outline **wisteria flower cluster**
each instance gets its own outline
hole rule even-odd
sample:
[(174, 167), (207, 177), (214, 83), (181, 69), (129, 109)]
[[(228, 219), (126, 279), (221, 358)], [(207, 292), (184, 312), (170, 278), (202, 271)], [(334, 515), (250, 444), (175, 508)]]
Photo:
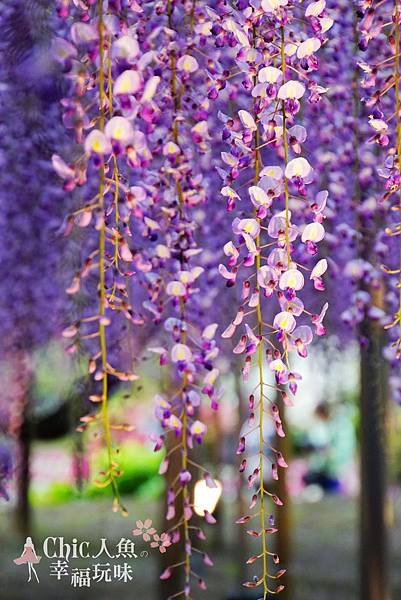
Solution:
[[(120, 507), (117, 480), (120, 473), (111, 439), (111, 430), (127, 426), (110, 424), (108, 414), (108, 382), (110, 377), (123, 381), (134, 381), (138, 376), (112, 365), (108, 357), (110, 343), (107, 333), (112, 326), (112, 315), (120, 315), (126, 319), (131, 327), (143, 324), (143, 317), (134, 310), (131, 302), (133, 267), (144, 262), (140, 250), (133, 252), (130, 247), (131, 229), (133, 214), (130, 189), (126, 183), (130, 170), (147, 162), (150, 156), (144, 135), (140, 128), (140, 109), (145, 110), (156, 89), (158, 77), (147, 81), (136, 61), (140, 52), (136, 37), (130, 30), (129, 20), (120, 20), (120, 6), (99, 2), (73, 8), (66, 38), (58, 37), (54, 40), (53, 49), (70, 83), (70, 95), (62, 101), (64, 110), (63, 121), (66, 128), (73, 131), (78, 148), (76, 159), (70, 165), (57, 155), (53, 155), (53, 167), (64, 182), (64, 189), (70, 192), (77, 187), (83, 190), (79, 195), (84, 203), (67, 217), (64, 235), (69, 234), (75, 227), (86, 228), (93, 224), (95, 236), (89, 236), (87, 253), (81, 268), (75, 275), (66, 293), (73, 295), (79, 292), (84, 281), (96, 277), (95, 291), (99, 298), (98, 311), (84, 316), (64, 330), (64, 337), (71, 339), (70, 352), (76, 352), (84, 340), (97, 340), (98, 346), (92, 352), (88, 370), (101, 385), (101, 393), (90, 395), (91, 403), (101, 403), (100, 413), (83, 416), (81, 429), (101, 419), (108, 456), (108, 467), (97, 481), (99, 487), (111, 486), (114, 494), (114, 506), (116, 510)], [(61, 9), (62, 17), (68, 15)]]
[[(265, 413), (273, 419), (278, 437), (284, 435), (277, 398), (281, 397), (287, 406), (293, 404), (289, 394), (295, 395), (301, 375), (294, 370), (292, 355), (306, 357), (314, 335), (325, 335), (323, 321), (327, 308), (326, 303), (319, 314), (312, 314), (305, 307), (300, 295), (305, 285), (305, 275), (318, 293), (324, 290), (323, 276), (327, 269), (327, 259), (310, 260), (318, 253), (318, 245), (325, 237), (324, 214), (328, 193), (323, 189), (308, 201), (308, 186), (314, 180), (313, 169), (301, 150), (307, 137), (307, 130), (297, 122), (302, 100), (308, 93), (308, 103), (317, 103), (326, 90), (313, 78), (318, 67), (317, 52), (326, 41), (325, 34), (334, 23), (325, 10), (325, 2), (312, 3), (305, 10), (285, 2), (246, 3), (242, 10), (209, 11), (213, 18), (216, 44), (233, 48), (233, 66), (225, 65), (233, 76), (241, 77), (245, 107), (232, 116), (219, 112), (223, 126), (222, 137), (229, 145), (229, 152), (221, 152), (225, 168), (220, 170), (223, 181), (222, 193), (227, 199), (227, 210), (238, 212), (232, 223), (234, 237), (223, 246), (227, 261), (219, 267), (228, 287), (240, 286), (241, 302), (235, 317), (222, 334), (225, 339), (241, 334), (232, 352), (245, 357), (243, 376), (247, 381), (254, 362), (258, 375), (258, 384), (249, 398), (249, 418), (247, 430), (241, 438), (237, 452), (241, 456), (246, 450), (246, 435), (259, 429), (259, 464), (248, 477), (248, 487), (254, 491), (250, 508), (258, 507), (257, 511), (238, 519), (237, 523), (247, 523), (256, 518), (260, 521), (259, 529), (247, 531), (250, 536), (260, 538), (262, 551), (248, 560), (249, 565), (261, 560), (263, 573), (243, 585), (250, 588), (262, 586), (264, 599), (271, 593), (277, 594), (285, 587), (281, 584), (271, 587), (268, 581), (280, 579), (286, 570), (272, 572), (268, 562), (279, 563), (279, 558), (269, 548), (268, 537), (277, 531), (273, 523), (267, 524), (267, 498), (280, 507), (282, 500), (266, 488), (266, 470), (269, 464), (273, 479), (279, 479), (278, 467), (287, 468), (284, 457), (267, 440), (265, 426)], [(266, 382), (265, 364), (274, 375), (276, 384)], [(300, 10), (306, 19), (306, 26), (299, 27)], [(243, 458), (239, 472), (247, 471), (247, 459)]]
[[(58, 0), (57, 9), (61, 26), (51, 48), (69, 87), (62, 102), (63, 125), (75, 138), (52, 157), (52, 164), (68, 195), (70, 210), (61, 233), (76, 241), (81, 259), (66, 292), (78, 305), (78, 316), (63, 330), (71, 354), (90, 353), (89, 372), (93, 377), (92, 408), (81, 419), (80, 430), (99, 423), (108, 454), (108, 466), (97, 479), (97, 486), (113, 489), (115, 510), (121, 509), (118, 486), (120, 470), (111, 431), (133, 427), (109, 422), (109, 390), (113, 381), (136, 381), (140, 355), (135, 350), (146, 345), (146, 355), (164, 367), (168, 383), (155, 397), (155, 414), (159, 429), (154, 450), (165, 452), (159, 472), (167, 478), (167, 531), (159, 536), (149, 521), (138, 522), (134, 533), (164, 553), (176, 543), (185, 548), (183, 561), (168, 567), (160, 577), (164, 581), (183, 568), (185, 586), (174, 595), (191, 598), (194, 580), (201, 590), (207, 586), (193, 568), (193, 555), (200, 552), (207, 567), (213, 562), (194, 542), (205, 534), (194, 522), (193, 483), (199, 473), (208, 487), (216, 487), (214, 476), (194, 460), (194, 448), (203, 443), (207, 433), (204, 404), (217, 411), (221, 397), (218, 331), (227, 347), (233, 339), (233, 359), (243, 359), (243, 381), (258, 381), (248, 398), (249, 416), (236, 450), (252, 496), (248, 515), (239, 516), (238, 524), (259, 523), (246, 533), (260, 542), (260, 550), (247, 561), (262, 568), (245, 586), (263, 590), (263, 599), (284, 589), (281, 578), (286, 574), (270, 540), (277, 531), (269, 506), (284, 504), (272, 487), (287, 464), (273, 437), (284, 437), (283, 410), (293, 405), (302, 376), (298, 365), (308, 357), (310, 344), (326, 334), (325, 318), (330, 295), (339, 309), (332, 318), (350, 337), (366, 317), (385, 323), (392, 339), (385, 353), (394, 366), (400, 355), (400, 311), (399, 210), (401, 134), (399, 84), (399, 4), (388, 1), (355, 5), (357, 21), (345, 2), (278, 0), (197, 1), (99, 0), (80, 1)], [(247, 454), (248, 434), (257, 431), (259, 443), (257, 467), (250, 469)], [(376, 174), (385, 182), (380, 202), (376, 202), (375, 151), (386, 154)], [(376, 305), (372, 296), (384, 288), (385, 307)], [(367, 230), (375, 252), (361, 251)], [(350, 70), (346, 66), (357, 61), (362, 77)], [(366, 112), (366, 126), (359, 127), (358, 117)], [(212, 525), (216, 519), (206, 511), (204, 520)], [(401, 391), (400, 379), (393, 375), (394, 388)], [(268, 419), (274, 424), (274, 436), (269, 435)], [(226, 288), (216, 302), (217, 287)], [(123, 353), (129, 346), (129, 368)], [(366, 94), (360, 101), (359, 84)], [(178, 457), (179, 473), (173, 473)]]
[[(97, 2), (93, 8), (73, 10), (74, 20), (70, 28), (68, 41), (60, 37), (55, 42), (54, 49), (71, 83), (74, 95), (63, 101), (65, 126), (74, 130), (76, 142), (84, 147), (74, 164), (67, 164), (59, 155), (53, 156), (53, 164), (67, 191), (86, 185), (91, 198), (67, 218), (67, 233), (75, 226), (86, 227), (94, 220), (99, 240), (67, 292), (77, 294), (83, 280), (94, 271), (98, 273), (99, 314), (86, 317), (64, 330), (65, 337), (72, 338), (71, 351), (75, 351), (80, 340), (97, 338), (100, 346), (90, 361), (90, 370), (102, 385), (102, 395), (91, 395), (91, 400), (102, 404), (101, 414), (110, 465), (98, 486), (112, 486), (118, 506), (118, 465), (112, 448), (108, 415), (108, 375), (129, 382), (138, 376), (110, 366), (108, 356), (113, 313), (122, 314), (135, 326), (151, 320), (160, 327), (159, 346), (150, 345), (149, 350), (159, 356), (161, 364), (172, 368), (172, 388), (179, 388), (168, 397), (156, 396), (156, 415), (163, 429), (154, 450), (162, 449), (170, 432), (178, 438), (178, 445), (168, 449), (159, 472), (167, 473), (172, 452), (180, 452), (182, 467), (178, 478), (171, 482), (167, 496), (168, 502), (167, 519), (174, 523), (168, 534), (169, 545), (161, 539), (160, 550), (184, 540), (185, 597), (189, 597), (193, 576), (204, 589), (205, 583), (191, 568), (191, 554), (200, 550), (192, 545), (191, 531), (203, 540), (203, 532), (190, 524), (193, 508), (190, 483), (196, 470), (203, 470), (207, 485), (215, 487), (214, 479), (188, 456), (193, 445), (202, 443), (207, 426), (196, 417), (203, 395), (216, 410), (221, 392), (216, 386), (218, 370), (213, 363), (219, 353), (214, 337), (218, 324), (207, 322), (201, 327), (202, 303), (197, 298), (204, 269), (197, 261), (202, 251), (197, 242), (197, 223), (192, 216), (206, 201), (202, 170), (196, 155), (205, 153), (209, 135), (207, 122), (210, 102), (206, 95), (205, 76), (195, 56), (199, 15), (194, 4), (188, 11), (169, 1), (165, 9), (160, 5), (131, 5), (128, 18), (119, 4)], [(146, 314), (144, 318), (131, 307), (132, 294), (139, 295)], [(82, 335), (79, 329), (90, 322), (99, 325), (95, 332)], [(99, 418), (91, 414), (81, 419), (84, 425)], [(65, 4), (59, 9), (63, 17), (70, 17)], [(214, 522), (212, 515), (206, 514), (205, 521)], [(198, 91), (191, 91), (196, 81)]]
[[(205, 60), (196, 50), (199, 40), (199, 15), (195, 3), (187, 9), (169, 0), (164, 11), (160, 5), (145, 8), (139, 40), (152, 56), (149, 68), (160, 80), (147, 123), (149, 145), (153, 159), (151, 167), (141, 174), (141, 188), (146, 188), (151, 199), (147, 211), (148, 239), (147, 256), (153, 267), (146, 272), (145, 285), (149, 296), (144, 305), (156, 324), (161, 324), (164, 331), (163, 345), (149, 347), (150, 351), (158, 355), (160, 364), (171, 366), (175, 391), (171, 395), (160, 394), (156, 395), (156, 415), (163, 431), (156, 441), (155, 450), (165, 447), (166, 453), (160, 469), (161, 474), (168, 474), (173, 453), (180, 452), (181, 468), (177, 476), (169, 479), (166, 519), (173, 524), (167, 533), (172, 544), (183, 543), (185, 550), (184, 562), (169, 567), (161, 576), (164, 581), (173, 575), (173, 569), (184, 568), (184, 589), (176, 593), (189, 598), (194, 577), (202, 590), (206, 588), (204, 580), (193, 571), (191, 555), (195, 552), (204, 554), (194, 544), (192, 538), (205, 539), (202, 530), (190, 523), (193, 513), (192, 482), (196, 472), (200, 470), (209, 487), (217, 486), (210, 474), (189, 456), (193, 446), (201, 444), (206, 433), (206, 425), (197, 418), (202, 398), (208, 398), (213, 411), (217, 409), (221, 392), (217, 386), (218, 370), (214, 364), (219, 352), (215, 339), (217, 324), (204, 319), (201, 294), (205, 293), (204, 270), (201, 264), (202, 249), (199, 245), (199, 224), (194, 217), (207, 201), (203, 170), (199, 158), (205, 153), (209, 139), (208, 122), (210, 101), (207, 97), (206, 76), (198, 61)], [(211, 524), (215, 521), (212, 515), (205, 513), (205, 520)], [(170, 442), (172, 435), (176, 442)]]
[(391, 380), (394, 395), (399, 399), (401, 381), (398, 372), (401, 353), (401, 285), (400, 238), (401, 232), (400, 209), (401, 136), (400, 113), (400, 67), (399, 60), (400, 38), (400, 2), (382, 2), (379, 6), (362, 4), (360, 8), (359, 45), (362, 55), (358, 65), (361, 72), (361, 83), (364, 93), (362, 100), (366, 110), (370, 131), (368, 143), (374, 145), (382, 157), (377, 173), (383, 184), (379, 199), (381, 209), (384, 214), (381, 221), (385, 236), (381, 234), (380, 243), (384, 250), (381, 254), (383, 271), (387, 276), (385, 309), (389, 314), (385, 327), (390, 333), (390, 343), (384, 352), (394, 370)]

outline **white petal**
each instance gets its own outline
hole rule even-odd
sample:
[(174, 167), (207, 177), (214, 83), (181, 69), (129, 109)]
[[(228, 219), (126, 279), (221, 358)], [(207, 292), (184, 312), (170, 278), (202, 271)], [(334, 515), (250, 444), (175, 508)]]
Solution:
[(177, 62), (177, 69), (189, 73), (195, 72), (199, 67), (197, 60), (192, 56), (187, 54), (180, 57)]
[(305, 86), (298, 81), (294, 80), (290, 80), (283, 84), (280, 88), (278, 94), (278, 98), (283, 100), (288, 99), (298, 99), (302, 97), (305, 92)]
[(317, 262), (310, 275), (310, 279), (313, 279), (317, 277), (321, 277), (326, 271), (328, 267), (328, 264), (326, 259), (322, 259)]
[(300, 59), (311, 56), (320, 48), (321, 44), (320, 40), (316, 38), (309, 38), (300, 44), (297, 51), (297, 57)]
[(282, 74), (281, 70), (275, 67), (270, 66), (268, 67), (261, 68), (258, 74), (258, 78), (259, 82), (264, 83), (276, 83), (281, 76), (282, 78)]
[(89, 153), (94, 153), (103, 155), (110, 152), (111, 150), (110, 144), (107, 138), (103, 132), (99, 130), (92, 130), (86, 138), (84, 145), (85, 152)]
[(261, 187), (255, 186), (251, 186), (248, 190), (253, 204), (256, 206), (262, 205), (265, 206), (270, 206), (272, 202), (265, 192)]
[(316, 17), (320, 15), (324, 9), (326, 5), (326, 1), (324, 0), (319, 0), (310, 4), (309, 4), (305, 12), (305, 17), (314, 16)]
[(241, 121), (242, 125), (248, 129), (255, 131), (257, 128), (256, 124), (252, 116), (248, 111), (244, 110), (240, 110), (238, 113), (239, 117)]
[(304, 284), (304, 278), (302, 273), (297, 269), (290, 269), (283, 273), (280, 278), (279, 284), (280, 290), (285, 290), (288, 288), (295, 290), (299, 290), (303, 288)]
[(303, 231), (301, 239), (304, 243), (308, 241), (315, 242), (319, 242), (324, 238), (325, 232), (324, 228), (319, 222), (314, 222), (307, 225)]
[(280, 8), (280, 7), (285, 6), (288, 4), (288, 0), (262, 0), (261, 5), (262, 9), (266, 12), (270, 13), (275, 11)]
[(111, 119), (106, 125), (105, 130), (106, 135), (111, 139), (124, 143), (128, 143), (132, 140), (133, 136), (133, 131), (131, 123), (124, 117), (116, 116)]
[(158, 85), (160, 81), (160, 77), (158, 76), (152, 76), (146, 83), (144, 91), (141, 100), (141, 102), (146, 102), (150, 101), (153, 97), (156, 91)]
[(180, 297), (185, 295), (186, 291), (185, 287), (181, 281), (172, 281), (168, 283), (166, 290), (167, 294), (176, 297)]
[(127, 94), (133, 94), (137, 92), (141, 85), (141, 79), (138, 71), (126, 70), (118, 76), (114, 84), (113, 89), (113, 93), (116, 95)]
[(202, 339), (212, 340), (214, 337), (218, 326), (217, 322), (209, 325), (203, 330), (202, 335)]
[(305, 158), (301, 157), (296, 158), (291, 160), (287, 165), (285, 171), (285, 175), (287, 179), (291, 179), (292, 177), (296, 177), (307, 178), (311, 174), (312, 170), (311, 166)]

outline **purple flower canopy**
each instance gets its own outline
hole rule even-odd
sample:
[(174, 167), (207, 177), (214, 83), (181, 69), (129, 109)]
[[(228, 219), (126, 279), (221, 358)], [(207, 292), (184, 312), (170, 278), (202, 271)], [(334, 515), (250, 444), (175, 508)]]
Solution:
[[(200, 552), (209, 567), (213, 563), (194, 543), (205, 535), (193, 522), (192, 486), (197, 473), (209, 489), (216, 487), (213, 476), (193, 460), (193, 449), (206, 438), (205, 412), (217, 409), (223, 393), (219, 377), (223, 366), (241, 360), (244, 382), (255, 372), (258, 383), (248, 399), (249, 417), (237, 449), (252, 497), (249, 515), (239, 517), (238, 523), (259, 522), (247, 533), (261, 543), (261, 551), (247, 562), (260, 564), (262, 573), (244, 586), (263, 588), (263, 598), (281, 591), (279, 558), (270, 552), (269, 536), (277, 531), (268, 516), (268, 506), (284, 504), (267, 486), (267, 472), (277, 481), (286, 459), (269, 441), (264, 415), (272, 419), (277, 437), (285, 437), (281, 410), (292, 405), (302, 376), (302, 361), (328, 332), (336, 337), (338, 348), (356, 339), (363, 345), (370, 341), (360, 337), (360, 324), (369, 318), (389, 330), (384, 355), (394, 369), (391, 380), (396, 399), (401, 393), (399, 372), (401, 311), (399, 237), (401, 131), (399, 85), (399, 5), (386, 0), (375, 8), (364, 2), (356, 9), (344, 0), (299, 3), (292, 0), (239, 0), (233, 3), (124, 0), (58, 1), (45, 44), (32, 38), (28, 52), (0, 65), (6, 80), (0, 125), (4, 148), (1, 152), (1, 283), (5, 302), (0, 310), (6, 352), (29, 351), (61, 331), (70, 355), (86, 355), (94, 386), (89, 413), (81, 419), (80, 430), (100, 426), (107, 451), (107, 468), (96, 478), (96, 485), (113, 489), (114, 509), (123, 511), (118, 486), (120, 471), (112, 430), (108, 412), (111, 381), (136, 382), (142, 357), (166, 368), (169, 391), (155, 396), (155, 416), (160, 427), (154, 450), (166, 449), (160, 470), (168, 482), (166, 519), (172, 523), (168, 534), (155, 535), (152, 543), (163, 553), (181, 540), (186, 550), (184, 563), (166, 568), (160, 579), (168, 579), (176, 566), (184, 569), (184, 597), (189, 599), (194, 579), (202, 590), (206, 584), (193, 570), (193, 552)], [(258, 465), (252, 470), (247, 465), (247, 435), (256, 428), (259, 433)], [(179, 454), (180, 470), (175, 479), (171, 474), (171, 453)], [(16, 13), (9, 2), (1, 19), (11, 25)], [(204, 520), (212, 525), (215, 517), (205, 510)], [(26, 20), (27, 8), (17, 3)], [(7, 464), (0, 476), (7, 479)]]

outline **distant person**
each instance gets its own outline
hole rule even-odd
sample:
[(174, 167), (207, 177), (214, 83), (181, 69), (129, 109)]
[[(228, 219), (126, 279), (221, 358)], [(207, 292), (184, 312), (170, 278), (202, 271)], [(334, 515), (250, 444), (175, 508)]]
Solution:
[(329, 402), (322, 402), (317, 405), (314, 414), (314, 418), (308, 429), (308, 439), (310, 450), (308, 472), (303, 476), (304, 484), (309, 485), (317, 484), (326, 492), (334, 492), (349, 491), (345, 481), (352, 475), (355, 447), (355, 432), (353, 422), (352, 408), (345, 405), (336, 405), (334, 412)]

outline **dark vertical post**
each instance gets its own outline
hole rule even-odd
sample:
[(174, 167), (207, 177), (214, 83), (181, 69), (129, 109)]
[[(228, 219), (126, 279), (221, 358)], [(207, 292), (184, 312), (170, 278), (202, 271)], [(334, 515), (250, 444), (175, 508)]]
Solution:
[(31, 517), (31, 510), (29, 500), (30, 470), (31, 436), (30, 424), (25, 414), (19, 431), (18, 440), (18, 449), (19, 455), (17, 473), (17, 499), (15, 515), (16, 521), (16, 526), (19, 533), (24, 537), (30, 535)]
[[(173, 570), (173, 575), (168, 580), (159, 580), (159, 599), (164, 600), (172, 596), (183, 588), (183, 571), (182, 567)], [(167, 552), (163, 554), (159, 553), (159, 576), (168, 566), (180, 563), (184, 560), (184, 545), (180, 542), (169, 547)], [(166, 492), (173, 484), (181, 469), (181, 454), (177, 449), (170, 454), (169, 468), (165, 476)], [(161, 508), (162, 512), (160, 527), (160, 532), (164, 532), (170, 529), (182, 516), (179, 500), (176, 504), (176, 515), (174, 519), (170, 521), (166, 520), (167, 505), (166, 498), (166, 494), (164, 494)], [(173, 433), (169, 432), (166, 438), (166, 454), (177, 445), (177, 439)]]
[(18, 348), (11, 358), (11, 364), (14, 370), (15, 378), (12, 386), (14, 396), (12, 405), (12, 413), (10, 423), (10, 434), (17, 440), (17, 449), (18, 455), (16, 467), (16, 493), (17, 497), (14, 518), (16, 528), (19, 534), (25, 537), (31, 534), (31, 508), (29, 502), (30, 472), (31, 445), (32, 443), (32, 424), (29, 417), (30, 391), (31, 389), (32, 375), (28, 366), (27, 354)]
[[(360, 582), (359, 586), (360, 600), (390, 600), (388, 556), (388, 542), (386, 516), (387, 510), (386, 409), (385, 372), (386, 367), (382, 354), (382, 343), (383, 337), (382, 326), (365, 316), (359, 327), (359, 333), (361, 345), (360, 356), (360, 395), (359, 399), (360, 419), (360, 568)], [(360, 169), (360, 147), (359, 120), (361, 116), (361, 109), (359, 89), (359, 74), (355, 63), (353, 81), (354, 121), (354, 202), (357, 209), (363, 198), (359, 179)], [(363, 260), (370, 261), (374, 232), (368, 229), (361, 218), (357, 219), (356, 226), (361, 235), (361, 241), (358, 245), (358, 254)], [(371, 294), (375, 306), (383, 309), (383, 289), (369, 289), (362, 281), (359, 288)], [(354, 64), (356, 61), (359, 41), (358, 20), (354, 8)]]
[(361, 325), (360, 330), (364, 342), (361, 349), (360, 366), (360, 471), (361, 477), (360, 508), (360, 600), (390, 600), (388, 556), (387, 503), (387, 459), (386, 436), (386, 390), (383, 372), (386, 368), (382, 353), (382, 326), (366, 318)]

